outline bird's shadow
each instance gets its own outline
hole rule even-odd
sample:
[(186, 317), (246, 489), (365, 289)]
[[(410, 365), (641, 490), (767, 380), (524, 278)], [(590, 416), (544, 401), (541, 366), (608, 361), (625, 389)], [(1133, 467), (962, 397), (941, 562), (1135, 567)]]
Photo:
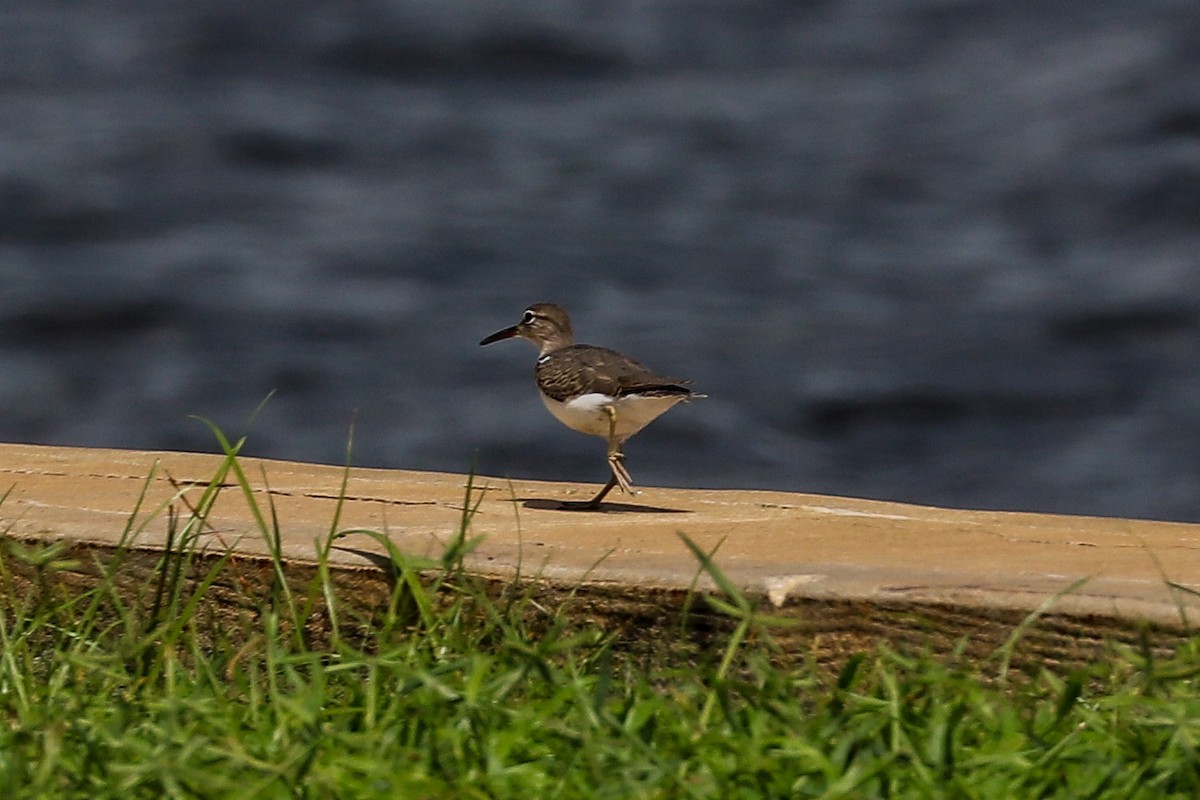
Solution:
[(674, 514), (695, 513), (688, 509), (684, 509), (616, 502), (602, 502), (596, 507), (585, 501), (567, 501), (539, 498), (516, 498), (524, 507), (529, 509), (555, 511), (609, 513), (667, 513)]

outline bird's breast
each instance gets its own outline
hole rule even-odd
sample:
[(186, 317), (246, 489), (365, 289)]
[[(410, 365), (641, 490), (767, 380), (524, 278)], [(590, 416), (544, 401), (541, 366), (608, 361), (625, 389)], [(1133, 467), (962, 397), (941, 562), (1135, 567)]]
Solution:
[(608, 438), (610, 430), (610, 418), (605, 409), (611, 407), (615, 409), (616, 415), (615, 435), (621, 440), (638, 432), (650, 422), (687, 397), (680, 394), (654, 395), (632, 394), (615, 397), (601, 393), (589, 393), (558, 401), (540, 392), (544, 404), (551, 413), (566, 426), (582, 433)]

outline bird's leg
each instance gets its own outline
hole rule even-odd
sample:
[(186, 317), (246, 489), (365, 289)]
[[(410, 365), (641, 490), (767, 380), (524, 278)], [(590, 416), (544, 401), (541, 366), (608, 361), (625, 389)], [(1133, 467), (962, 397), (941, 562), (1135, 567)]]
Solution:
[(616, 409), (612, 405), (603, 407), (609, 418), (608, 453), (608, 461), (614, 477), (622, 490), (627, 493), (634, 494), (631, 477), (623, 463), (625, 457), (620, 449), (622, 442), (616, 435)]
[(627, 493), (633, 493), (631, 480), (628, 472), (623, 464), (624, 455), (620, 451), (621, 441), (616, 435), (616, 409), (607, 405), (604, 409), (609, 418), (608, 451), (608, 460), (612, 474), (605, 486), (590, 500), (580, 507), (589, 510), (598, 509), (603, 499), (614, 488), (618, 486)]
[(629, 494), (637, 494), (633, 487), (631, 477), (627, 469), (624, 464), (625, 455), (619, 451), (610, 454), (608, 458), (611, 469), (616, 480), (622, 491)]
[(587, 510), (593, 510), (599, 508), (602, 500), (618, 483), (615, 472), (610, 478), (606, 485), (590, 500), (585, 503), (581, 507)]

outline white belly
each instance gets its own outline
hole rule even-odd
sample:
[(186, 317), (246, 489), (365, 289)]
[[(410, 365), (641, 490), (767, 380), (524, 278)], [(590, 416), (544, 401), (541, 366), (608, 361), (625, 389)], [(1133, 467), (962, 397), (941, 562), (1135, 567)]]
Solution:
[(556, 401), (543, 394), (542, 399), (549, 411), (563, 424), (577, 431), (607, 439), (609, 435), (610, 418), (604, 409), (607, 405), (616, 408), (616, 436), (620, 441), (638, 432), (650, 422), (684, 399), (684, 395), (649, 396), (631, 395), (616, 398), (593, 392), (564, 402)]

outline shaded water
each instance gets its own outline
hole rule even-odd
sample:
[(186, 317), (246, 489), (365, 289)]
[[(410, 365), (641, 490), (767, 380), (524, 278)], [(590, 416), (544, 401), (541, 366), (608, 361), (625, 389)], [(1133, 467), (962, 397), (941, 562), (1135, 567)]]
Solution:
[(548, 416), (532, 389), (533, 349), (520, 342), (479, 349), (478, 338), (513, 322), (530, 301), (553, 300), (571, 309), (580, 339), (622, 349), (664, 372), (692, 377), (710, 399), (672, 411), (630, 442), (629, 467), (640, 484), (794, 489), (957, 505), (1200, 520), (1200, 10), (1189, 2), (823, 1), (576, 3), (189, 3), (10, 0), (0, 12), (0, 281), (0, 439), (141, 448), (215, 449), (198, 413), (238, 433), (268, 392), (276, 392), (249, 431), (252, 454), (341, 463), (353, 418), (355, 464), (460, 471), (473, 461), (487, 474), (602, 481), (603, 443), (568, 431)]

